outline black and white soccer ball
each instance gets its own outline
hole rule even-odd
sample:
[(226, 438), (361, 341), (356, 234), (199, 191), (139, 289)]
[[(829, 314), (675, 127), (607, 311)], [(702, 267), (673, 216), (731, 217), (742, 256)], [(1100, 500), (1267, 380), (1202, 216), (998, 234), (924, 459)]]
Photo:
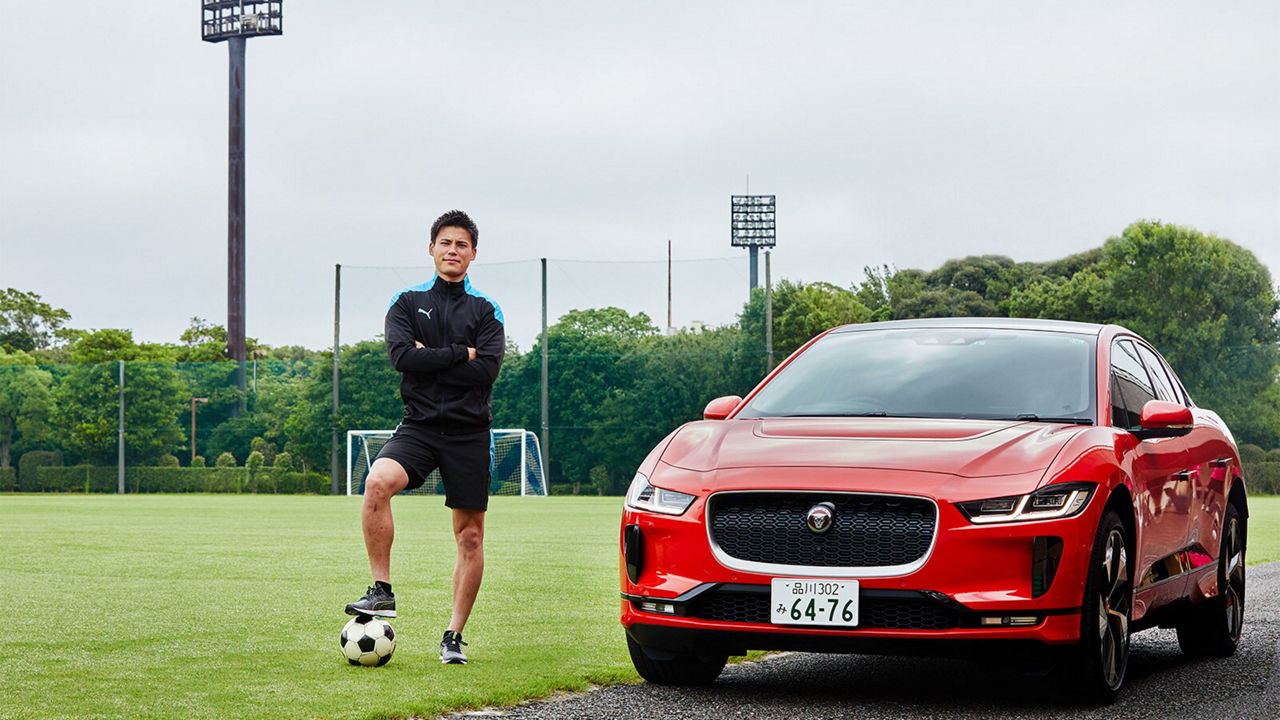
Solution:
[(354, 616), (343, 629), (340, 638), (340, 648), (343, 655), (351, 665), (374, 666), (383, 666), (390, 660), (395, 648), (395, 634), (391, 625), (384, 620), (368, 616)]

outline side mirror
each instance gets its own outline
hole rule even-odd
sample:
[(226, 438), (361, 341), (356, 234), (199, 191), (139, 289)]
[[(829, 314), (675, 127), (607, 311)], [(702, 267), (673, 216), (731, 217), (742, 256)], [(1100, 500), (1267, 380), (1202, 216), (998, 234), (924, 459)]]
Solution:
[(1160, 400), (1151, 400), (1143, 405), (1140, 417), (1140, 430), (1133, 433), (1141, 439), (1179, 437), (1187, 435), (1193, 429), (1194, 419), (1190, 409), (1179, 404)]
[(733, 396), (726, 396), (717, 398), (709, 402), (704, 409), (703, 415), (703, 419), (708, 420), (724, 420), (737, 406), (743, 399), (739, 396)]

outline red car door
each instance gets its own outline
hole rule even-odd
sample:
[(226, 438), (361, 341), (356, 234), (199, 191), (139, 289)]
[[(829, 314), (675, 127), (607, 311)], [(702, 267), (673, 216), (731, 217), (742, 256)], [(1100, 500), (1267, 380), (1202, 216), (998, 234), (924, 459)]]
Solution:
[[(1136, 580), (1134, 618), (1140, 617), (1149, 608), (1182, 596), (1184, 588), (1178, 578), (1180, 570), (1169, 565), (1184, 550), (1187, 531), (1187, 504), (1184, 487), (1188, 479), (1185, 473), (1188, 463), (1184, 438), (1151, 438), (1143, 440), (1131, 435), (1131, 441), (1125, 445), (1126, 454), (1131, 460), (1131, 471), (1138, 514), (1138, 542), (1134, 576)], [(1158, 399), (1156, 387), (1141, 360), (1136, 346), (1131, 339), (1118, 339), (1111, 346), (1111, 362), (1113, 393), (1118, 393), (1124, 407), (1123, 428), (1131, 432), (1140, 430), (1141, 407), (1148, 401)]]

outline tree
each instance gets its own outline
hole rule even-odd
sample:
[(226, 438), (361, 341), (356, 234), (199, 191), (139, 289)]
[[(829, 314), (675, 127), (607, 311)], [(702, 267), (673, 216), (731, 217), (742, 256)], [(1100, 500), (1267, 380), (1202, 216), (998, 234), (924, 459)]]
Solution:
[(11, 351), (27, 351), (49, 349), (59, 337), (59, 332), (65, 323), (70, 320), (70, 314), (66, 311), (43, 302), (38, 294), (8, 288), (0, 292), (0, 349)]
[(304, 468), (329, 469), (331, 434), (334, 427), (338, 428), (340, 441), (345, 442), (345, 432), (350, 429), (394, 428), (403, 417), (403, 405), (399, 393), (400, 374), (391, 366), (383, 341), (370, 340), (343, 347), (339, 360), (340, 413), (336, 418), (332, 411), (332, 357), (325, 353), (318, 355), (298, 393), (299, 398), (284, 423), (285, 449), (304, 464)]
[(1275, 384), (1280, 333), (1275, 318), (1280, 305), (1269, 271), (1249, 251), (1228, 240), (1177, 225), (1143, 221), (1128, 226), (1120, 236), (1108, 239), (1103, 247), (1102, 268), (1106, 281), (1103, 305), (1106, 317), (1143, 335), (1165, 355), (1197, 402), (1217, 410), (1243, 440), (1276, 438), (1276, 429), (1257, 426), (1258, 417), (1276, 419), (1275, 399), (1265, 392)]
[[(873, 316), (872, 310), (862, 303), (855, 292), (824, 282), (806, 284), (783, 279), (773, 289), (773, 343), (775, 360), (779, 361), (820, 333), (839, 325), (868, 322)], [(764, 327), (765, 299), (763, 290), (756, 288), (740, 316), (743, 342), (761, 351), (765, 349)]]
[(620, 376), (632, 379), (629, 385), (612, 387), (600, 403), (596, 424), (587, 437), (597, 469), (595, 484), (605, 494), (619, 494), (624, 492), (636, 468), (653, 446), (674, 429), (686, 422), (699, 419), (708, 400), (725, 395), (744, 395), (759, 381), (759, 375), (734, 367), (735, 360), (742, 357), (739, 353), (740, 329), (730, 326), (697, 332), (683, 332), (669, 336), (649, 336), (641, 339), (633, 351), (619, 358)]
[(21, 350), (9, 354), (0, 348), (0, 467), (11, 467), (11, 449), (15, 443), (24, 441), (28, 447), (51, 440), (54, 435), (49, 422), (53, 409), (53, 401), (50, 389), (52, 374), (36, 366), (34, 359)]
[(55, 421), (62, 428), (64, 445), (80, 459), (105, 464), (114, 462), (116, 454), (119, 398), (119, 371), (117, 361), (125, 360), (125, 441), (127, 461), (137, 464), (149, 464), (178, 446), (184, 436), (177, 421), (187, 404), (184, 389), (171, 361), (154, 360), (167, 354), (162, 346), (134, 344), (130, 330), (105, 329), (83, 334), (71, 348), (71, 358), (80, 363), (69, 368), (55, 391), (56, 408)]

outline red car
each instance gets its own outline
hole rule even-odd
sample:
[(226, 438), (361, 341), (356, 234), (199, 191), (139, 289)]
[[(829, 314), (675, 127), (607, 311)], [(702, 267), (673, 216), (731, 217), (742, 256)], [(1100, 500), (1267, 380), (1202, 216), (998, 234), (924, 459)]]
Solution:
[(1130, 633), (1157, 625), (1176, 627), (1181, 649), (1192, 655), (1229, 655), (1235, 650), (1243, 623), (1247, 505), (1237, 448), (1227, 426), (1211, 411), (1195, 406), (1174, 371), (1146, 341), (1122, 327), (1053, 321), (980, 318), (888, 322), (838, 327), (808, 342), (745, 397), (722, 397), (707, 404), (703, 420), (683, 425), (658, 444), (638, 469), (626, 499), (621, 528), (621, 618), (634, 667), (650, 683), (710, 684), (730, 657), (751, 649), (883, 653), (949, 652), (960, 647), (1058, 646), (1071, 658), (1070, 668), (1088, 699), (1109, 703), (1125, 680)]

